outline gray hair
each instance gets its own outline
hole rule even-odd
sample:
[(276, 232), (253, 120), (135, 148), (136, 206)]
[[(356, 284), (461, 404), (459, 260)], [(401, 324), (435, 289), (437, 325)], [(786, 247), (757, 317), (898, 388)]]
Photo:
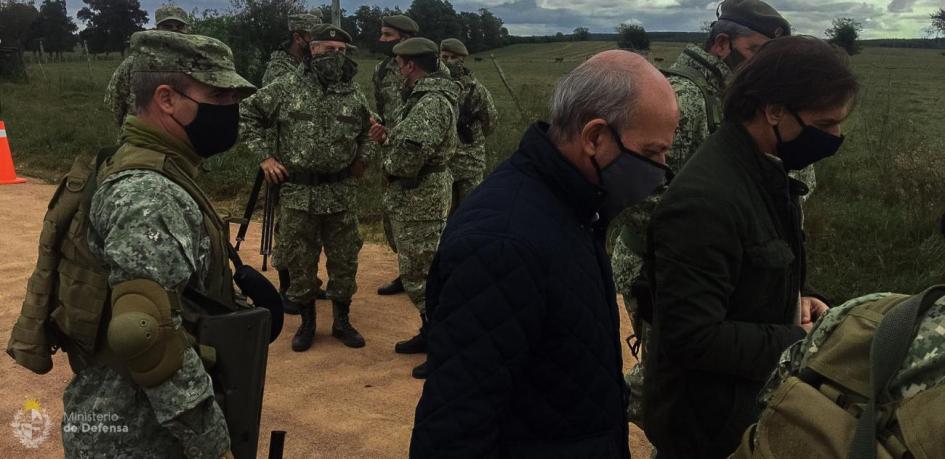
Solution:
[(721, 34), (727, 34), (731, 40), (757, 33), (759, 33), (747, 27), (732, 21), (726, 20), (717, 20), (711, 25), (708, 36), (704, 44), (703, 49), (706, 51), (710, 51), (717, 37)]
[(178, 72), (133, 72), (131, 78), (131, 92), (134, 96), (135, 100), (134, 113), (139, 115), (145, 112), (153, 97), (156, 89), (162, 85), (167, 85), (179, 92), (189, 89), (193, 81), (188, 75)]
[(549, 134), (555, 143), (564, 143), (579, 135), (585, 124), (594, 118), (602, 118), (614, 129), (619, 131), (628, 128), (638, 97), (638, 91), (631, 75), (625, 68), (617, 65), (603, 65), (590, 61), (586, 61), (558, 80), (551, 101), (551, 118)]

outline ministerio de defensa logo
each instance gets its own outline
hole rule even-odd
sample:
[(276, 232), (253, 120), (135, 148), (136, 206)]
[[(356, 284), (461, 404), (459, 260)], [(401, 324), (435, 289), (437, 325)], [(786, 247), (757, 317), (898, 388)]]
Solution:
[(52, 421), (45, 408), (42, 408), (39, 402), (35, 400), (28, 400), (23, 404), (22, 409), (17, 411), (12, 422), (10, 424), (14, 434), (25, 448), (33, 449), (37, 448), (49, 438), (52, 425)]

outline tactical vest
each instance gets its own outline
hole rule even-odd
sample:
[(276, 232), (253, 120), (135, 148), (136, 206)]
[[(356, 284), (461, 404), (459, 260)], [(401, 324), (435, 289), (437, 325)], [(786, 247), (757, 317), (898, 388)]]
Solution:
[[(740, 447), (731, 458), (846, 457), (859, 459), (880, 458), (945, 458), (945, 442), (941, 437), (941, 414), (945, 407), (945, 383), (923, 388), (901, 400), (889, 394), (889, 383), (901, 369), (913, 341), (938, 338), (915, 335), (925, 311), (945, 293), (945, 286), (935, 286), (916, 296), (892, 295), (855, 305), (838, 312), (844, 315), (819, 346), (817, 352), (809, 356), (795, 376), (790, 376), (775, 389), (757, 424), (747, 429)], [(941, 369), (930, 366), (925, 368), (908, 368), (912, 374), (941, 373)], [(927, 359), (929, 365), (941, 364), (939, 359)]]
[[(723, 115), (721, 99), (702, 73), (688, 67), (682, 68), (668, 68), (659, 70), (667, 77), (674, 76), (683, 78), (690, 81), (697, 86), (702, 93), (705, 103), (708, 128), (710, 133), (714, 132), (721, 124)], [(686, 54), (698, 61), (705, 61), (701, 57), (691, 52)], [(710, 65), (707, 61), (703, 65)]]
[(100, 358), (103, 350), (102, 341), (110, 314), (108, 308), (111, 292), (108, 282), (108, 267), (91, 253), (87, 239), (90, 221), (89, 216), (92, 198), (99, 184), (113, 174), (129, 170), (148, 170), (160, 173), (185, 190), (195, 200), (203, 215), (204, 226), (211, 242), (211, 260), (205, 295), (232, 310), (239, 309), (234, 299), (232, 276), (227, 257), (228, 243), (227, 227), (219, 218), (209, 200), (192, 179), (164, 154), (126, 144), (119, 149), (103, 149), (93, 162), (86, 157), (77, 158), (69, 172), (62, 178), (48, 206), (39, 240), (39, 252), (36, 267), (29, 280), (21, 312), (12, 331), (7, 351), (19, 364), (39, 374), (47, 373), (52, 367), (51, 355), (61, 347), (67, 351), (74, 369), (78, 363)]

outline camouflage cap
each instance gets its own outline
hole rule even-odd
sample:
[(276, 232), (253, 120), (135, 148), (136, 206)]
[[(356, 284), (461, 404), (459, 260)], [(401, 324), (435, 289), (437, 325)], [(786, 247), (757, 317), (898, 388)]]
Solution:
[(312, 31), (312, 41), (337, 41), (346, 43), (350, 43), (352, 40), (351, 36), (344, 30), (332, 24), (321, 24)]
[(301, 14), (293, 14), (288, 16), (288, 28), (290, 32), (305, 32), (312, 33), (318, 26), (322, 24), (322, 21), (320, 17), (312, 14), (305, 13)]
[(419, 56), (427, 54), (437, 55), (440, 52), (436, 43), (426, 38), (415, 37), (402, 41), (393, 47), (393, 54), (401, 56)]
[(719, 6), (718, 19), (731, 21), (749, 28), (770, 38), (776, 38), (782, 36), (787, 36), (791, 34), (790, 23), (780, 15), (773, 7), (761, 0), (725, 0)]
[(187, 13), (180, 7), (172, 5), (165, 5), (158, 8), (155, 12), (155, 24), (158, 25), (169, 20), (176, 20), (186, 25), (190, 24)]
[(457, 55), (464, 56), (468, 56), (469, 53), (463, 42), (458, 39), (453, 38), (449, 38), (443, 40), (440, 44), (441, 51), (447, 51)]
[(199, 35), (190, 35), (155, 30), (138, 32), (132, 35), (130, 48), (134, 56), (131, 72), (176, 72), (183, 73), (202, 83), (218, 88), (234, 89), (252, 92), (257, 88), (236, 72), (231, 49), (217, 39)]
[(419, 25), (413, 20), (407, 16), (403, 15), (394, 15), (392, 16), (386, 16), (382, 18), (382, 26), (393, 28), (401, 32), (412, 34), (417, 34), (419, 31)]

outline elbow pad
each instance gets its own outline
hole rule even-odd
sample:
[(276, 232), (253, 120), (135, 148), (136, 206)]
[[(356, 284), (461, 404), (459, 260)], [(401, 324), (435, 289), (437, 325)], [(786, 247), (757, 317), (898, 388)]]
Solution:
[(118, 362), (127, 368), (133, 381), (143, 387), (157, 386), (170, 378), (182, 365), (184, 352), (188, 346), (188, 341), (182, 331), (175, 329), (171, 313), (173, 299), (166, 290), (153, 281), (139, 279), (121, 283), (113, 287), (111, 298), (111, 318), (107, 330), (107, 342), (109, 349)]

